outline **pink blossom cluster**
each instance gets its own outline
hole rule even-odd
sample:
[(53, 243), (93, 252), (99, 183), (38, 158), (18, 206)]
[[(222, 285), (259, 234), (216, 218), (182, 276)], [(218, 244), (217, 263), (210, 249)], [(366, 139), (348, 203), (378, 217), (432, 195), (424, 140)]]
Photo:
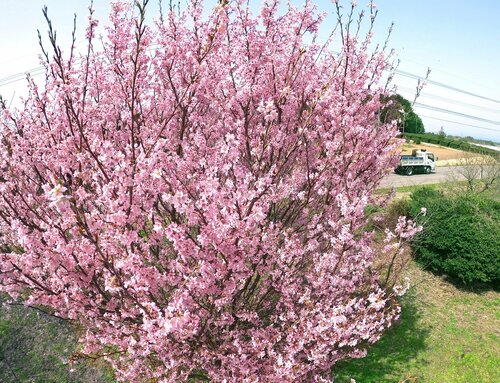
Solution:
[[(91, 20), (87, 35), (89, 47), (87, 56), (65, 58), (56, 50), (46, 64), (47, 82), (40, 88), (30, 79), (30, 93), (21, 110), (10, 111), (3, 105), (0, 120), (0, 227), (7, 250), (0, 254), (0, 290), (26, 299), (26, 303), (51, 307), (57, 315), (79, 322), (85, 330), (81, 337), (82, 353), (110, 360), (120, 381), (177, 382), (202, 374), (214, 382), (329, 382), (329, 368), (341, 359), (364, 356), (367, 344), (375, 342), (399, 315), (394, 292), (383, 289), (371, 267), (375, 253), (371, 233), (363, 233), (364, 210), (383, 175), (394, 165), (396, 125), (379, 123), (380, 98), (388, 95), (381, 81), (388, 66), (384, 50), (369, 51), (371, 32), (365, 40), (344, 25), (326, 46), (319, 45), (318, 30), (323, 18), (309, 1), (299, 9), (289, 4), (284, 11), (277, 1), (264, 1), (259, 15), (253, 15), (245, 0), (221, 2), (205, 17), (201, 1), (193, 1), (186, 10), (171, 9), (152, 25), (145, 25), (144, 8), (121, 2), (114, 2), (103, 48), (93, 45), (97, 21)], [(340, 55), (330, 47), (342, 41)]]

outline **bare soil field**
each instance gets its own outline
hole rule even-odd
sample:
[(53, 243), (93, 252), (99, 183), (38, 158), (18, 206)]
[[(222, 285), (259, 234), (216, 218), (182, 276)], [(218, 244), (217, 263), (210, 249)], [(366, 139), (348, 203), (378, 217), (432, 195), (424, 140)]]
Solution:
[(437, 156), (436, 166), (440, 167), (451, 166), (455, 166), (475, 164), (488, 163), (491, 161), (491, 157), (474, 153), (462, 151), (457, 149), (444, 147), (427, 143), (418, 144), (410, 143), (404, 143), (402, 150), (402, 154), (411, 154), (413, 149), (425, 149)]
[(403, 146), (402, 154), (411, 154), (413, 149), (425, 149), (430, 152), (434, 153), (438, 158), (439, 161), (447, 160), (451, 160), (463, 158), (469, 154), (469, 153), (456, 149), (451, 148), (447, 148), (436, 145), (426, 143), (418, 144), (411, 144), (405, 143)]

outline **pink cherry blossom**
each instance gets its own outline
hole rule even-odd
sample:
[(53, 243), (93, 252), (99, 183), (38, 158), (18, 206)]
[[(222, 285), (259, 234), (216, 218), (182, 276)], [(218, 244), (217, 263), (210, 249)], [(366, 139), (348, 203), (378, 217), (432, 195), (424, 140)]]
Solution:
[[(22, 293), (28, 304), (45, 305), (82, 326), (82, 353), (109, 360), (120, 381), (180, 382), (200, 373), (214, 382), (328, 382), (330, 369), (339, 360), (366, 355), (367, 343), (375, 342), (400, 314), (395, 296), (405, 288), (386, 288), (371, 267), (375, 253), (372, 233), (364, 233), (366, 207), (380, 181), (397, 160), (397, 125), (380, 123), (381, 98), (389, 95), (383, 77), (390, 68), (386, 51), (369, 52), (371, 29), (365, 40), (355, 34), (354, 23), (345, 23), (325, 46), (320, 45), (319, 31), (323, 17), (309, 0), (301, 8), (266, 0), (256, 16), (244, 0), (220, 1), (212, 11), (203, 9), (203, 1), (190, 1), (188, 8), (164, 10), (163, 17), (147, 26), (143, 2), (135, 9), (132, 2), (113, 2), (107, 36), (96, 42), (97, 21), (91, 17), (87, 31), (88, 53), (80, 58), (64, 57), (59, 50), (47, 55), (45, 84), (28, 81), (30, 92), (21, 109), (9, 110), (3, 101), (0, 116), (0, 289), (15, 298)], [(420, 228), (402, 219), (386, 245), (412, 237)], [(341, 45), (340, 55), (332, 47)]]

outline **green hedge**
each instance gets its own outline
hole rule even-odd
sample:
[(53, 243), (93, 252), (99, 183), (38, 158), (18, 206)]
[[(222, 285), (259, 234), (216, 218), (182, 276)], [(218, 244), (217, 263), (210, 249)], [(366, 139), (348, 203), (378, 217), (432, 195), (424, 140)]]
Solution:
[(404, 136), (406, 140), (412, 140), (419, 143), (424, 142), (462, 150), (476, 153), (481, 154), (494, 155), (494, 156), (498, 155), (498, 151), (491, 149), (471, 144), (465, 141), (457, 140), (443, 137), (437, 134), (429, 133), (420, 134), (410, 133), (405, 133)]
[(500, 203), (477, 195), (465, 194), (454, 196), (446, 196), (436, 190), (424, 187), (412, 193), (409, 208), (410, 215), (416, 217), (420, 211), (421, 207), (427, 207), (428, 216), (416, 218), (425, 226), (423, 232), (413, 241), (412, 245), (417, 261), (436, 272), (444, 273), (467, 285), (479, 283), (498, 284), (500, 280)]

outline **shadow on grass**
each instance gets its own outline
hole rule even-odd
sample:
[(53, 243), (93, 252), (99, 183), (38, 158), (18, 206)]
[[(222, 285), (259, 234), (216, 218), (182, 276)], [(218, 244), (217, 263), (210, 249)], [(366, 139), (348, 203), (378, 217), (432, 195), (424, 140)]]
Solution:
[(402, 302), (402, 315), (400, 321), (394, 325), (378, 342), (368, 349), (368, 355), (364, 358), (340, 362), (333, 367), (332, 374), (335, 383), (349, 383), (351, 378), (363, 383), (395, 383), (403, 381), (408, 382), (414, 382), (416, 377), (408, 375), (408, 365), (420, 352), (426, 349), (426, 338), (430, 330), (422, 327), (419, 322), (420, 314), (415, 302), (415, 298), (409, 293)]
[[(76, 347), (76, 336), (73, 328), (68, 322), (43, 314), (36, 310), (22, 306), (2, 306), (2, 300), (7, 298), (0, 294), (0, 382), (5, 383), (33, 382), (40, 383), (82, 383), (87, 382), (114, 383), (113, 377), (103, 366), (85, 361), (69, 366), (68, 361)], [(75, 371), (69, 371), (72, 366)]]
[(479, 282), (471, 283), (467, 284), (462, 282), (460, 279), (449, 276), (443, 273), (433, 272), (433, 274), (441, 277), (447, 282), (451, 284), (455, 287), (462, 292), (479, 294), (480, 295), (489, 292), (489, 291), (500, 292), (500, 280), (495, 280), (490, 283), (483, 283)]
[(437, 270), (433, 270), (429, 265), (419, 263), (420, 267), (424, 270), (452, 285), (460, 291), (462, 292), (479, 294), (480, 295), (492, 291), (496, 292), (500, 292), (500, 279), (496, 279), (488, 283), (480, 282), (474, 282), (466, 283), (457, 277), (449, 275), (442, 271)]

